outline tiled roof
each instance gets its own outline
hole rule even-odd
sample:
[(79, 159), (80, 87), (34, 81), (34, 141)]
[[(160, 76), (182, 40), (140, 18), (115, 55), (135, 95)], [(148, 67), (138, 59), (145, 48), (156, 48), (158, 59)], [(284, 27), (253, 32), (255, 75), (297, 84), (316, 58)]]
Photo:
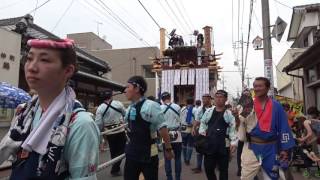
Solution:
[[(108, 63), (88, 53), (81, 49), (76, 47), (76, 50), (77, 56), (86, 61), (96, 68), (96, 69), (105, 73), (111, 71), (111, 68)], [(52, 33), (35, 24), (29, 22), (27, 30), (27, 34), (33, 38), (43, 39), (44, 38), (52, 38), (59, 39), (59, 37)], [(18, 17), (5, 19), (0, 20), (0, 27), (5, 29), (8, 30), (13, 31), (16, 27), (15, 25), (19, 22), (24, 18), (27, 16), (20, 16), (22, 17)]]

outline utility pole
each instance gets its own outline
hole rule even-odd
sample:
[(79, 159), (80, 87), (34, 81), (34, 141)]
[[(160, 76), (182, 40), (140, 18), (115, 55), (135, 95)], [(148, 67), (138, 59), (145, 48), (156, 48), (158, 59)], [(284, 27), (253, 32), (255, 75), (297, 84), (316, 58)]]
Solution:
[(242, 55), (241, 60), (241, 80), (242, 90), (244, 90), (244, 82), (245, 78), (244, 69), (245, 68), (244, 65), (244, 51), (243, 53), (244, 49), (243, 35), (242, 33), (241, 46), (241, 57)]
[(253, 78), (249, 77), (248, 73), (246, 78), (247, 80), (247, 87), (250, 88), (250, 79), (251, 79)]
[(263, 35), (263, 40), (264, 60), (264, 73), (265, 77), (269, 79), (271, 83), (271, 85), (269, 93), (270, 96), (274, 96), (274, 84), (273, 75), (272, 56), (271, 38), (270, 33), (270, 23), (269, 4), (269, 0), (261, 0), (262, 10), (262, 15)]

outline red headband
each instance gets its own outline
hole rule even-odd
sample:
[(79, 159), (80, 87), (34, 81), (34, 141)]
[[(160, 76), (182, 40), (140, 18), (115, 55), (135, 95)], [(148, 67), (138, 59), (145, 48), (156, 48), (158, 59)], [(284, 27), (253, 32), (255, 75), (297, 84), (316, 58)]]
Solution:
[(57, 41), (45, 39), (31, 39), (27, 41), (27, 45), (31, 47), (40, 48), (53, 48), (60, 49), (73, 48), (74, 46), (74, 41), (71, 39), (64, 39)]

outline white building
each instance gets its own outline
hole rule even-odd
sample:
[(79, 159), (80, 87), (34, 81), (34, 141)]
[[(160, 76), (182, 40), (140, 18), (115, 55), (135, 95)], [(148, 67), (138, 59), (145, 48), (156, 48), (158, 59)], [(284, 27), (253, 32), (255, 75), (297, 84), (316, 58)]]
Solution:
[[(296, 77), (287, 75), (285, 72), (282, 72), (276, 71), (277, 83), (278, 91), (279, 95), (291, 98), (298, 100), (303, 100), (303, 92), (302, 79), (297, 77), (298, 76), (302, 76), (304, 72), (300, 69), (292, 72), (290, 73), (296, 75)], [(305, 48), (291, 48), (293, 49), (288, 49), (284, 56), (281, 59), (277, 65), (277, 69), (281, 69), (281, 70), (292, 62), (301, 54), (305, 51)]]
[(291, 22), (288, 37), (288, 41), (294, 41), (294, 42), (291, 48), (304, 48), (306, 49), (300, 56), (295, 58), (290, 64), (283, 68), (283, 71), (287, 73), (297, 77), (294, 73), (298, 70), (299, 72), (303, 71), (303, 75), (299, 75), (303, 82), (304, 99), (305, 110), (312, 106), (316, 106), (319, 110), (320, 108), (320, 54), (320, 3), (315, 4), (311, 4), (293, 7), (292, 19)]
[(21, 56), (20, 58), (21, 40), (21, 35), (14, 32), (10, 31), (0, 28), (0, 78), (0, 82), (6, 82), (18, 87), (19, 79), (19, 74), (20, 62)]

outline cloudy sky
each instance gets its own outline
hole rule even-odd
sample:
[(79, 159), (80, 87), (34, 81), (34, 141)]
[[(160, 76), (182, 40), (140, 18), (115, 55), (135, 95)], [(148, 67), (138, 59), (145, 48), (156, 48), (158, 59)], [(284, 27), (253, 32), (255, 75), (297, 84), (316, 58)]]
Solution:
[[(147, 46), (159, 46), (159, 28), (152, 20), (144, 10), (137, 0), (23, 0), (0, 0), (0, 19), (21, 16), (31, 12), (34, 17), (35, 23), (61, 37), (65, 37), (68, 33), (89, 32), (93, 32), (98, 33), (99, 28), (99, 35), (104, 38), (116, 48), (125, 48)], [(189, 42), (192, 38), (191, 33), (195, 30), (201, 31), (203, 27), (207, 25), (213, 27), (214, 41), (214, 48), (217, 53), (223, 52), (222, 60), (219, 60), (224, 72), (219, 75), (224, 79), (226, 88), (231, 94), (236, 95), (237, 90), (241, 89), (240, 74), (237, 72), (228, 72), (239, 70), (233, 65), (236, 58), (240, 59), (241, 51), (238, 49), (233, 49), (233, 45), (243, 33), (244, 41), (246, 41), (248, 34), (248, 27), (250, 0), (144, 0), (140, 0), (160, 26), (166, 28), (169, 33), (175, 27), (177, 30), (177, 34), (183, 35), (185, 42)], [(270, 20), (271, 24), (275, 22), (278, 15), (288, 23), (285, 34), (280, 43), (272, 39), (273, 53), (273, 61), (276, 65), (280, 59), (292, 43), (286, 41), (292, 14), (292, 7), (294, 6), (315, 3), (319, 3), (320, 0), (269, 0), (270, 12)], [(247, 72), (250, 77), (263, 76), (263, 51), (254, 51), (250, 43), (247, 64)], [(261, 0), (254, 0), (252, 22), (252, 29), (249, 42), (258, 35), (262, 38), (261, 15)], [(35, 11), (33, 11), (36, 7), (45, 4)], [(112, 11), (113, 18), (106, 10)], [(222, 83), (219, 81), (218, 87), (222, 88)], [(274, 76), (277, 70), (274, 67)], [(238, 18), (239, 20), (239, 33), (238, 30)], [(123, 25), (120, 25), (121, 20)]]

